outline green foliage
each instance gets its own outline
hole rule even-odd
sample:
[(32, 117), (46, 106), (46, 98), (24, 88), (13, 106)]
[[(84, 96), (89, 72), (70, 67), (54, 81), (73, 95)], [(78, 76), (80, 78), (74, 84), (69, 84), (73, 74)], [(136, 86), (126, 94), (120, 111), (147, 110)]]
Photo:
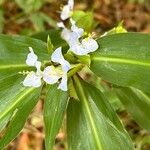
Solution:
[(26, 13), (29, 13), (39, 10), (42, 6), (44, 2), (44, 0), (15, 0), (19, 7), (23, 9)]
[[(85, 71), (80, 69), (84, 66), (90, 66), (90, 69), (103, 80), (107, 80), (107, 83), (115, 87), (113, 93), (116, 92), (118, 97), (123, 104), (139, 125), (146, 129), (149, 129), (149, 98), (148, 98), (150, 87), (150, 35), (135, 33), (127, 33), (110, 35), (102, 37), (97, 40), (99, 44), (99, 49), (89, 55), (82, 57), (75, 56), (73, 61), (73, 55), (66, 53), (67, 47), (65, 42), (60, 37), (60, 32), (57, 30), (50, 30), (46, 32), (37, 34), (30, 38), (19, 36), (8, 36), (0, 35), (0, 100), (0, 124), (2, 136), (0, 140), (0, 149), (2, 149), (12, 140), (17, 136), (23, 127), (28, 116), (36, 104), (40, 96), (41, 90), (46, 90), (46, 93), (44, 101), (44, 110), (45, 136), (46, 136), (45, 145), (47, 150), (52, 149), (55, 139), (63, 120), (66, 111), (67, 109), (67, 125), (68, 147), (70, 149), (90, 149), (109, 150), (120, 149), (124, 150), (133, 148), (131, 140), (128, 134), (125, 130), (120, 121), (110, 102), (113, 96), (108, 96), (110, 91), (102, 87), (98, 88), (98, 83), (93, 86), (82, 80), (87, 80), (86, 78), (81, 79), (77, 74), (80, 70), (81, 77)], [(50, 58), (50, 50), (57, 47), (62, 46), (64, 55), (68, 59), (72, 60), (72, 68), (68, 74), (70, 88), (67, 93), (57, 89), (57, 85), (44, 85), (40, 88), (25, 88), (22, 84), (24, 77), (20, 72), (33, 70), (33, 67), (29, 67), (24, 63), (29, 52), (28, 48), (29, 46), (33, 48), (35, 52), (39, 57), (39, 60), (45, 64)], [(49, 39), (47, 44), (43, 41), (47, 41), (47, 35), (49, 35)], [(134, 89), (139, 88), (140, 90)]]
[(78, 149), (90, 149), (88, 150), (94, 149), (92, 150), (119, 149), (125, 150), (127, 149), (132, 150), (133, 148), (131, 141), (125, 130), (123, 128), (116, 114), (111, 107), (105, 96), (97, 89), (94, 87), (82, 81), (82, 80), (75, 76), (74, 81), (75, 87), (79, 101), (74, 101), (76, 100), (71, 99), (68, 107), (67, 115), (68, 139), (69, 145), (69, 149), (75, 150)]
[(150, 106), (150, 97), (145, 93), (141, 91), (134, 88), (130, 88), (124, 87), (125, 88), (120, 88), (116, 90), (117, 93), (121, 101), (125, 106), (130, 113), (133, 117), (135, 121), (144, 128), (148, 130), (150, 130), (150, 108), (149, 110)]
[(66, 92), (60, 91), (62, 90), (57, 90), (57, 85), (53, 85), (55, 86), (48, 86), (47, 88), (47, 92), (44, 105), (44, 114), (45, 132), (45, 146), (47, 150), (52, 149), (53, 146), (55, 141), (55, 138), (62, 124), (62, 122), (66, 108), (67, 108), (68, 98), (68, 93)]
[[(93, 13), (91, 12), (78, 11), (74, 11), (73, 14), (72, 18), (76, 21), (78, 26), (82, 28), (87, 32), (93, 31), (92, 30), (95, 24), (93, 17)], [(84, 22), (83, 20), (84, 17)]]
[(140, 89), (146, 92), (149, 92), (150, 88), (150, 39), (150, 35), (146, 34), (134, 33), (123, 33), (121, 34), (117, 34), (103, 37), (99, 39), (98, 40), (100, 48), (98, 50), (91, 54), (91, 70), (103, 79), (115, 84), (122, 86), (132, 86)]

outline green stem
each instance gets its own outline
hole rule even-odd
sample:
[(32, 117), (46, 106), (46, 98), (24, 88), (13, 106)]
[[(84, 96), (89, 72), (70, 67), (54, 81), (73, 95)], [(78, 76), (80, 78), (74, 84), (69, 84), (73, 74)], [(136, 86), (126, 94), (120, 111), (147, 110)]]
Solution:
[(84, 66), (83, 64), (77, 64), (79, 65), (75, 65), (77, 66), (75, 67), (68, 72), (68, 78), (72, 76), (76, 73), (80, 71)]

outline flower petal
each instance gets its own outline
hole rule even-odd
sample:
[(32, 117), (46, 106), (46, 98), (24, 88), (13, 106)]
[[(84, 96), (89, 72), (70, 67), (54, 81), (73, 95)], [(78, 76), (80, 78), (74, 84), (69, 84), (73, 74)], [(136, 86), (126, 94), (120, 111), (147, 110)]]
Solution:
[(66, 72), (71, 68), (71, 66), (69, 62), (65, 60), (62, 54), (62, 48), (60, 47), (56, 49), (53, 53), (51, 57), (51, 60), (54, 62), (61, 64), (62, 68), (63, 71)]
[(71, 12), (70, 7), (69, 5), (65, 5), (63, 8), (60, 16), (62, 20), (66, 20), (67, 19), (71, 16)]
[(71, 28), (71, 30), (77, 34), (78, 38), (79, 38), (83, 35), (84, 31), (83, 29), (76, 26), (76, 22), (71, 18), (70, 21), (72, 25)]
[(36, 73), (32, 71), (32, 72), (29, 73), (26, 77), (23, 82), (23, 85), (29, 87), (40, 87), (41, 85), (41, 77), (36, 75)]
[(37, 70), (36, 73), (37, 75), (42, 76), (41, 66), (41, 62), (40, 61), (36, 61), (35, 66)]
[(70, 40), (71, 35), (71, 31), (66, 28), (64, 28), (61, 33), (61, 37), (68, 43)]
[(68, 90), (67, 83), (67, 73), (64, 73), (62, 77), (61, 82), (58, 87), (58, 89), (60, 89), (64, 91), (67, 91)]
[(57, 26), (60, 28), (65, 28), (65, 26), (63, 22), (57, 22)]
[(90, 37), (89, 38), (83, 39), (81, 43), (82, 43), (84, 49), (85, 48), (89, 54), (90, 51), (91, 52), (93, 52), (97, 50), (98, 49), (98, 45), (97, 41), (93, 39)]
[(61, 63), (61, 65), (63, 72), (68, 72), (70, 70), (71, 66), (69, 62), (65, 60)]
[(81, 43), (77, 43), (71, 46), (73, 47), (70, 47), (70, 50), (77, 55), (84, 55), (88, 54), (89, 51), (84, 48), (83, 47)]
[(72, 10), (74, 6), (74, 0), (68, 0), (68, 5), (70, 8)]
[(27, 56), (26, 63), (28, 66), (35, 66), (35, 64), (38, 58), (37, 55), (36, 56), (32, 48), (33, 47), (29, 47), (30, 52)]
[(62, 76), (57, 69), (53, 66), (49, 66), (45, 68), (43, 72), (43, 79), (46, 83), (51, 84), (55, 84), (61, 77)]
[(58, 48), (53, 52), (51, 56), (51, 60), (56, 63), (60, 63), (63, 59), (64, 61), (64, 58), (62, 54), (62, 50), (61, 52), (62, 48), (60, 47)]

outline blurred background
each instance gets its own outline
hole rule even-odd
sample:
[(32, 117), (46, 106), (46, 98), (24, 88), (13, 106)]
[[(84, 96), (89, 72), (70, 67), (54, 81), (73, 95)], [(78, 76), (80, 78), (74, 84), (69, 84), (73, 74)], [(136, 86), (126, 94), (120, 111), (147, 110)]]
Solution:
[[(58, 27), (56, 25), (57, 21), (60, 21), (59, 14), (60, 16), (61, 7), (68, 2), (65, 0), (0, 0), (0, 33), (11, 35), (17, 34), (22, 35), (31, 36), (37, 33), (42, 32), (46, 30), (52, 29), (56, 29)], [(150, 33), (150, 0), (75, 0), (75, 10), (92, 11), (94, 19), (94, 26), (93, 30), (100, 35), (111, 29), (116, 26), (123, 20), (123, 25), (127, 30), (131, 32), (137, 32)], [(44, 139), (42, 111), (43, 105), (43, 96), (37, 105), (35, 109), (30, 116), (22, 132), (5, 150), (44, 150)], [(142, 129), (135, 123), (127, 112), (123, 108), (115, 107), (117, 112), (135, 144), (135, 150), (150, 150), (150, 133)], [(66, 146), (65, 124), (60, 131), (56, 138), (56, 142), (54, 150), (64, 150)]]

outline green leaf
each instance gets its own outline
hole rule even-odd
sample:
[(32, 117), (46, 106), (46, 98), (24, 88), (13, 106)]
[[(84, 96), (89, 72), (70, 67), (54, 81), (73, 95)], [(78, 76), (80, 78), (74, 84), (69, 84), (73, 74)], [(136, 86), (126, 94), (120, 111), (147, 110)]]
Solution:
[[(7, 143), (17, 136), (23, 126), (26, 119), (31, 110), (32, 110), (38, 99), (37, 97), (37, 93), (40, 93), (40, 89), (35, 89), (24, 87), (22, 83), (25, 77), (21, 74), (19, 74), (19, 72), (32, 70), (35, 68), (28, 67), (25, 63), (26, 58), (28, 53), (29, 53), (29, 46), (34, 48), (35, 53), (39, 56), (39, 60), (42, 61), (46, 59), (47, 59), (48, 61), (49, 57), (46, 50), (46, 43), (42, 42), (42, 41), (30, 38), (28, 38), (20, 36), (14, 36), (16, 37), (10, 36), (0, 35), (0, 86), (0, 125), (3, 129), (7, 123), (10, 122), (10, 126), (13, 126), (7, 130), (1, 143), (0, 146), (1, 147), (5, 146)], [(17, 125), (17, 120), (20, 125)], [(16, 127), (16, 130), (14, 130), (14, 126)], [(28, 109), (26, 108), (29, 107)], [(23, 110), (26, 109), (28, 110)]]
[[(82, 28), (87, 32), (91, 32), (91, 31), (93, 27), (94, 22), (93, 17), (93, 13), (91, 12), (78, 11), (80, 10), (76, 11), (74, 11), (73, 14), (72, 18), (76, 21), (77, 25)], [(84, 22), (83, 20), (84, 17)]]
[(91, 54), (91, 67), (90, 67), (92, 71), (103, 79), (114, 84), (116, 84), (122, 86), (132, 86), (144, 90), (142, 91), (150, 92), (150, 35), (146, 34), (136, 33), (121, 33), (123, 34), (118, 34), (106, 36), (101, 38), (97, 40), (99, 44), (99, 48), (98, 50)]
[(66, 47), (67, 44), (66, 43), (61, 37), (60, 31), (58, 30), (46, 30), (48, 31), (38, 33), (32, 36), (34, 38), (39, 39), (45, 42), (47, 42), (47, 37), (49, 36), (51, 40), (51, 41), (53, 44), (55, 48), (60, 46), (65, 47)]
[(86, 83), (85, 83), (76, 77), (74, 77), (74, 81), (75, 87), (78, 97), (80, 101), (76, 101), (70, 98), (70, 102), (68, 107), (67, 116), (67, 122), (68, 144), (68, 149), (77, 150), (89, 149), (90, 150), (114, 150), (118, 149), (125, 150), (132, 150), (133, 148), (132, 143), (128, 135), (124, 129), (123, 128), (117, 116), (111, 107), (104, 95), (96, 88)]
[(3, 117), (11, 108), (15, 106), (16, 107), (12, 110), (16, 111), (12, 119), (8, 125), (8, 126), (4, 132), (4, 134), (2, 138), (0, 140), (0, 149), (2, 149), (12, 140), (17, 136), (22, 129), (24, 125), (29, 114), (32, 110), (36, 104), (38, 100), (40, 91), (39, 89), (27, 88), (24, 92), (18, 93), (17, 97), (15, 97), (14, 103), (10, 106), (11, 105), (7, 106), (7, 107), (3, 113), (1, 113), (0, 117)]
[(49, 34), (47, 40), (47, 45), (48, 53), (51, 55), (53, 53), (54, 49), (54, 45), (53, 45), (49, 36)]
[(44, 20), (39, 13), (34, 13), (29, 16), (31, 17), (29, 17), (33, 24), (34, 28), (36, 32), (40, 32), (45, 30), (44, 21)]
[[(0, 80), (6, 79), (8, 77), (10, 78), (14, 76), (14, 78), (19, 80), (20, 78), (24, 77), (17, 72), (19, 72), (25, 70), (25, 71), (30, 70), (28, 66), (25, 63), (26, 58), (28, 53), (29, 53), (29, 46), (33, 48), (35, 53), (38, 57), (39, 62), (40, 61), (49, 60), (49, 56), (47, 52), (47, 50), (46, 43), (42, 42), (42, 41), (30, 38), (28, 38), (21, 36), (10, 36), (0, 35), (0, 49), (1, 53), (0, 58)], [(12, 79), (11, 80), (4, 82), (4, 84), (9, 83)]]
[(57, 25), (57, 21), (55, 20), (50, 16), (49, 16), (46, 14), (42, 12), (40, 12), (39, 15), (43, 18), (44, 22), (48, 23), (48, 25), (50, 25), (52, 27), (57, 29), (58, 28)]
[(121, 21), (117, 26), (106, 32), (101, 36), (103, 36), (115, 34), (120, 33), (126, 33), (127, 31), (123, 26), (123, 21)]
[(46, 150), (51, 150), (54, 144), (56, 135), (58, 132), (61, 126), (63, 118), (64, 118), (64, 113), (65, 113), (68, 101), (68, 93), (66, 92), (61, 91), (63, 90), (58, 90), (57, 87), (59, 85), (55, 85), (51, 86), (51, 85), (47, 87), (48, 92), (47, 90), (46, 98), (44, 104), (44, 113), (45, 131), (45, 144)]
[(30, 12), (39, 10), (43, 4), (45, 2), (42, 0), (15, 0), (19, 7), (23, 9), (26, 13), (30, 13)]
[(135, 121), (142, 127), (148, 130), (150, 130), (150, 97), (149, 99), (148, 95), (141, 91), (137, 89), (133, 88), (119, 88), (117, 89), (116, 90), (117, 94), (121, 101), (129, 112)]

